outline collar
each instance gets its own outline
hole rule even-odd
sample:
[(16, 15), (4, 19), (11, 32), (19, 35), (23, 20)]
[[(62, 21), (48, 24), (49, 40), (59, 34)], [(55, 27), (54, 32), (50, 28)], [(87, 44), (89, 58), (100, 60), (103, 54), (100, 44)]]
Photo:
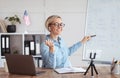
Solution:
[(58, 36), (57, 40), (55, 40), (51, 38), (50, 39), (50, 34), (46, 36), (47, 38), (45, 39), (49, 39), (55, 41), (60, 41), (62, 39), (60, 38), (62, 37)]

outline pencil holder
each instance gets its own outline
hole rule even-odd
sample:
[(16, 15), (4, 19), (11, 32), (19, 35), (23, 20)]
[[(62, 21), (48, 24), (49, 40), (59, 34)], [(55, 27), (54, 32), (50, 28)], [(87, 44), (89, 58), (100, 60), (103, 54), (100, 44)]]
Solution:
[(120, 65), (119, 64), (115, 64), (114, 68), (111, 72), (113, 73), (111, 74), (120, 74)]

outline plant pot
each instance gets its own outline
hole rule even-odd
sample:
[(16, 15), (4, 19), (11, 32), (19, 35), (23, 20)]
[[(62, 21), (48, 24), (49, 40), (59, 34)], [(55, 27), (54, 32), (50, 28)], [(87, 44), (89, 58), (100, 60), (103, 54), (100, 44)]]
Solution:
[(16, 25), (8, 25), (7, 28), (7, 32), (10, 33), (16, 32)]

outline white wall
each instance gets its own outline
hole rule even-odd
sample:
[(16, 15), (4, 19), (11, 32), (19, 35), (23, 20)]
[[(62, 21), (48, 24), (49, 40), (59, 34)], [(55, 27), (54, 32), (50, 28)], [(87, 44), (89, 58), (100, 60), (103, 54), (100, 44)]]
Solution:
[[(44, 23), (46, 18), (50, 15), (55, 14), (60, 15), (63, 19), (63, 21), (66, 25), (62, 34), (61, 34), (62, 36), (65, 40), (68, 45), (69, 46), (70, 46), (78, 41), (80, 41), (84, 36), (85, 24), (86, 16), (87, 0), (0, 0), (0, 18), (3, 19), (4, 17), (16, 14), (20, 16), (22, 20), (22, 24), (18, 26), (17, 27), (17, 32), (23, 33), (25, 30), (24, 31), (25, 24), (23, 22), (23, 16), (24, 10), (27, 10), (30, 17), (31, 23), (31, 25), (26, 27), (28, 32), (43, 33), (47, 33), (46, 29), (44, 27)], [(83, 62), (82, 59), (83, 45), (77, 52), (73, 54), (70, 58), (71, 61), (73, 66), (82, 66), (86, 65), (86, 62)]]

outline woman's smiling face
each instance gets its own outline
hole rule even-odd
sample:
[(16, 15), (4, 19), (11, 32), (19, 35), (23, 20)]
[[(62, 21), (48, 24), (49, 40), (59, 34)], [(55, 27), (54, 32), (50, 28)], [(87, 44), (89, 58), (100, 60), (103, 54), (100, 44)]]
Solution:
[(49, 29), (51, 34), (57, 35), (61, 34), (62, 30), (63, 30), (64, 24), (63, 24), (61, 19), (59, 18), (55, 18), (57, 19), (54, 19), (52, 23), (50, 23), (49, 27), (51, 28)]

